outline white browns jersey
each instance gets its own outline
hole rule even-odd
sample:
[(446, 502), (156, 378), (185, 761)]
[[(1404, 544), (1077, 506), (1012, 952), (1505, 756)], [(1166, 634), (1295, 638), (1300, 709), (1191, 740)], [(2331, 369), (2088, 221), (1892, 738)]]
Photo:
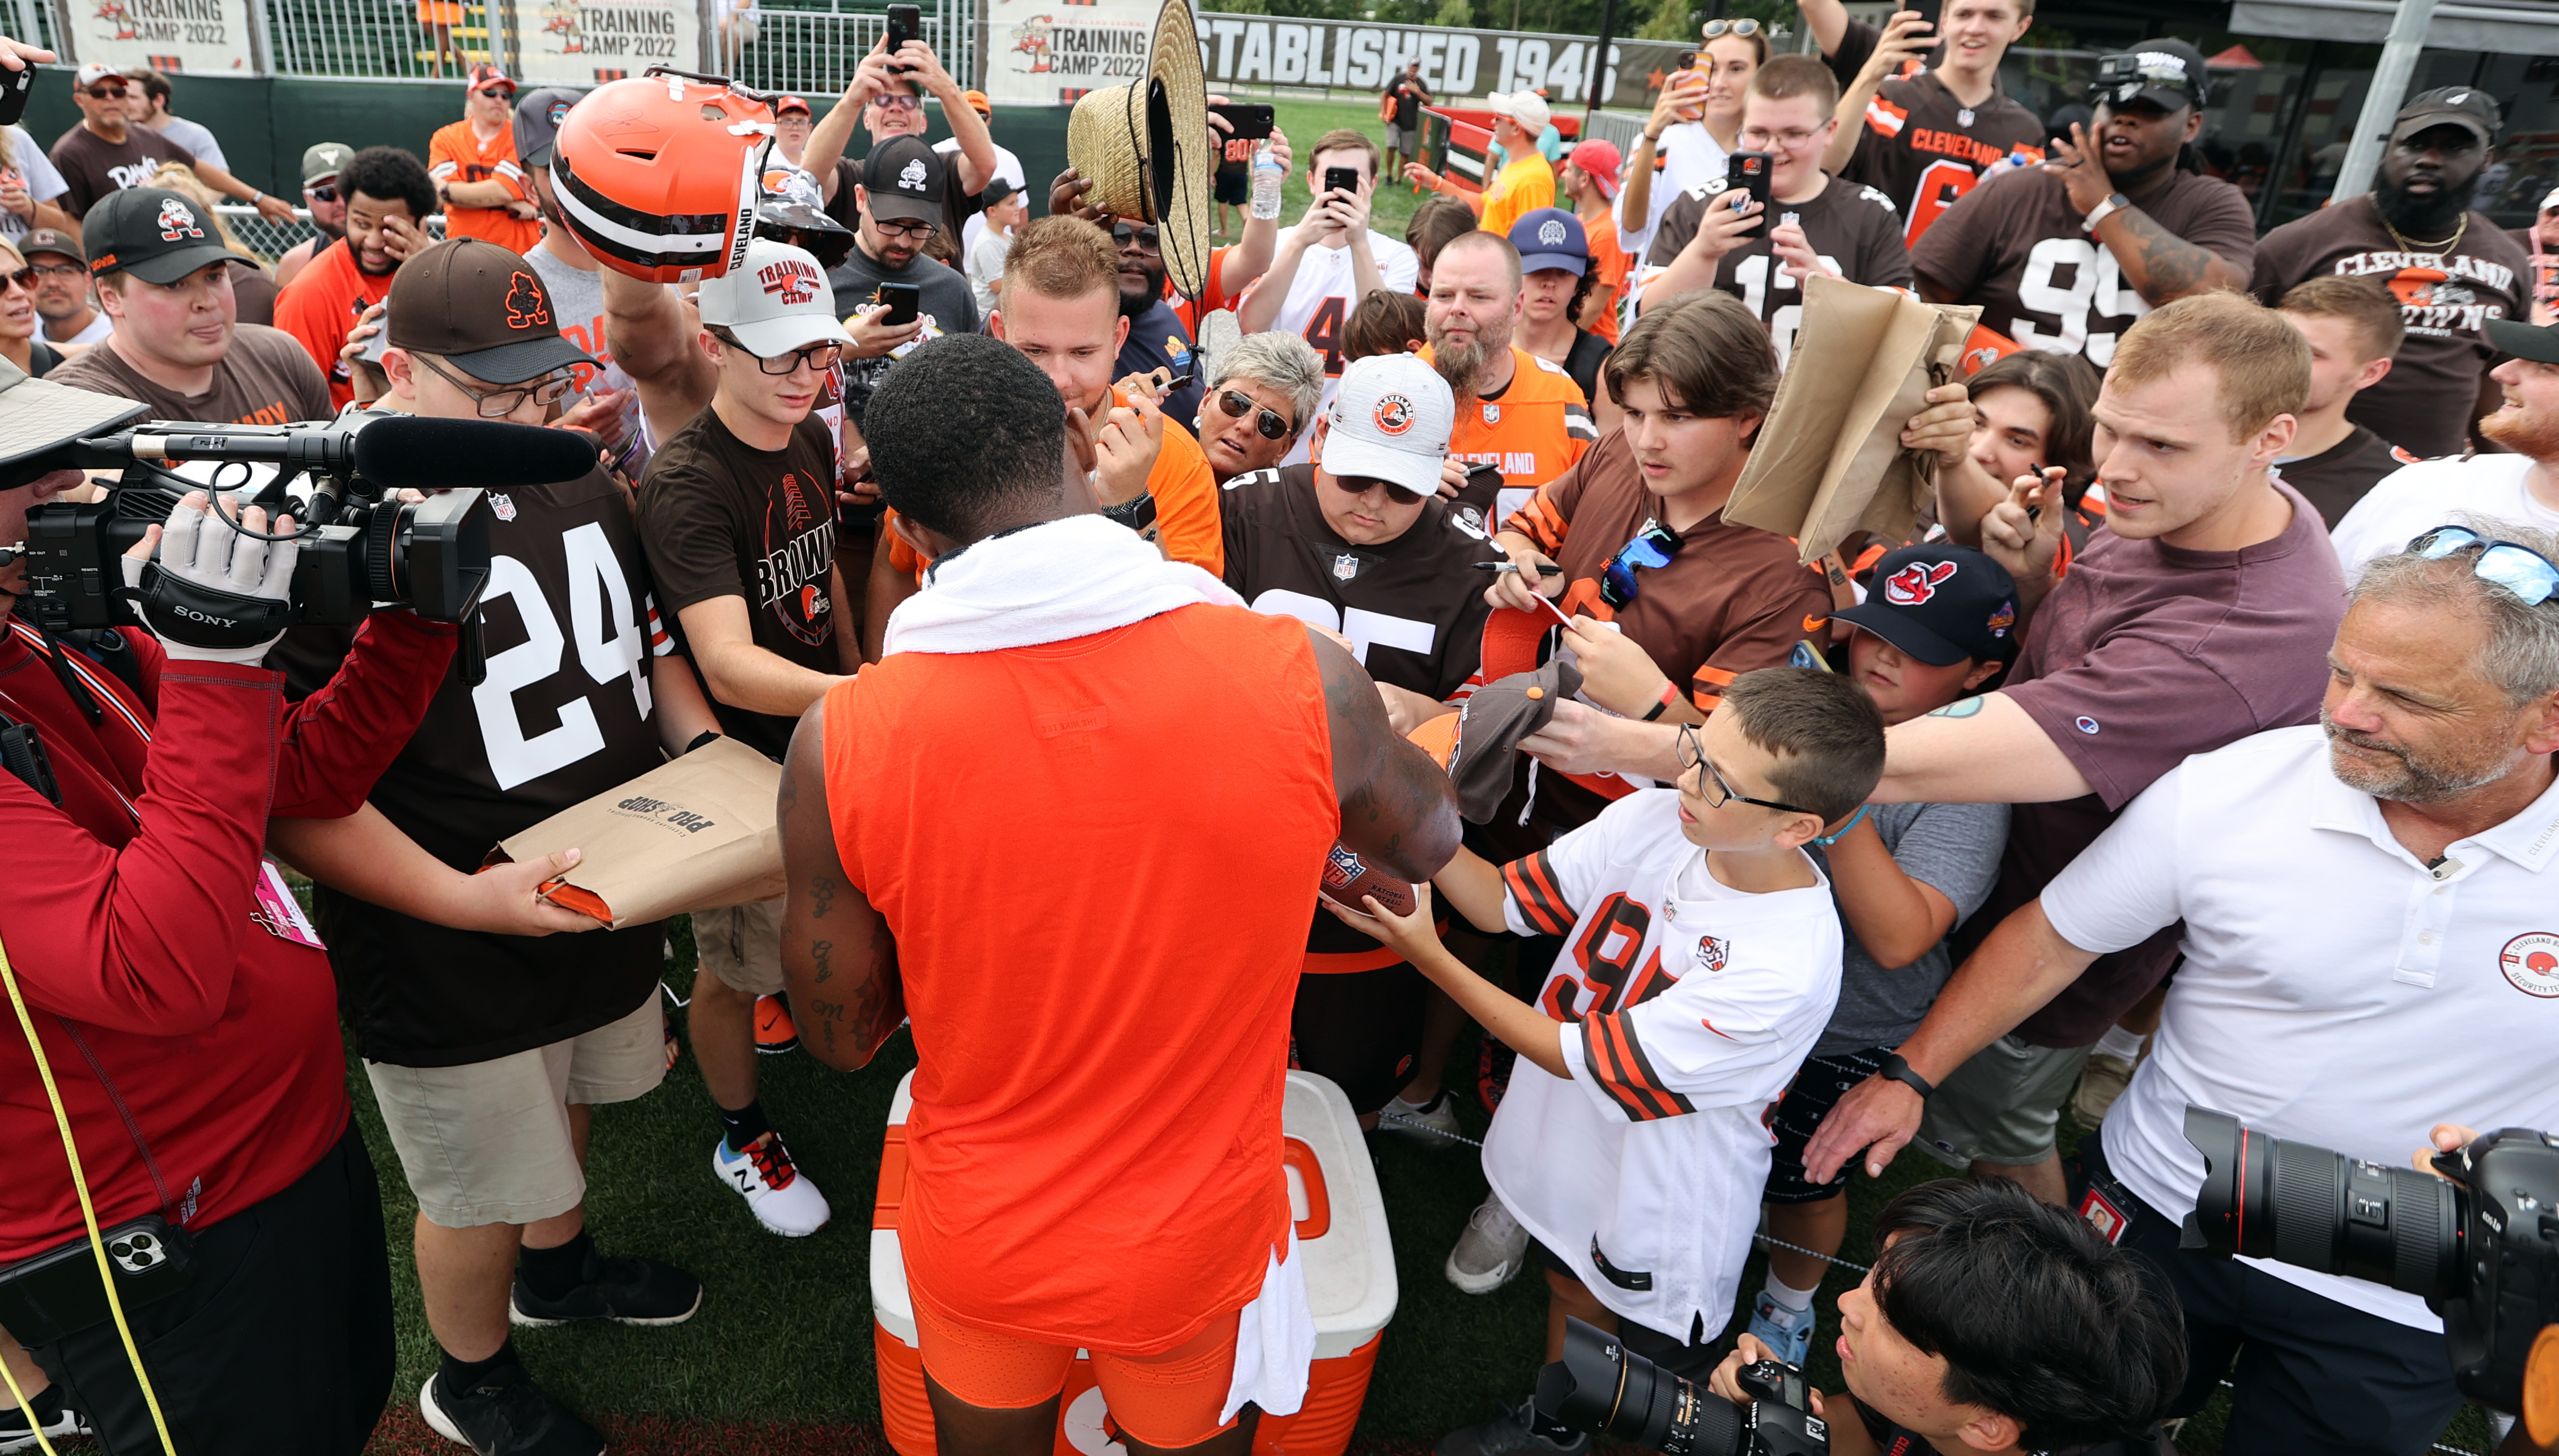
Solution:
[[(1278, 331), (1301, 336), (1323, 361), (1325, 378), (1317, 410), (1318, 416), (1329, 412), (1344, 364), (1342, 336), (1350, 312), (1358, 302), (1351, 249), (1309, 245), (1304, 251), (1273, 327)], [(1420, 266), (1418, 255), (1408, 244), (1371, 229), (1367, 237), (1385, 289), (1410, 295), (1417, 288)], [(1303, 431), (1282, 464), (1306, 464), (1311, 429)]]

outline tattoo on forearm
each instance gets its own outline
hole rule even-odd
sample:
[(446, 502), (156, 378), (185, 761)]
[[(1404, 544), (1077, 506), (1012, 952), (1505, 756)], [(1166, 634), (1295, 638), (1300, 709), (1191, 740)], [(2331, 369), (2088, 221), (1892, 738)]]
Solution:
[(812, 908), (810, 914), (812, 919), (825, 918), (836, 892), (835, 881), (829, 876), (823, 874), (813, 878), (811, 885)]
[(819, 940), (812, 943), (810, 954), (815, 968), (813, 978), (815, 982), (822, 983), (830, 979), (833, 973), (829, 961), (832, 946), (831, 941)]
[(2132, 239), (2146, 281), (2138, 289), (2147, 302), (2157, 306), (2193, 292), (2202, 287), (2217, 256), (2208, 249), (2174, 235), (2147, 214), (2135, 209), (2119, 214)]

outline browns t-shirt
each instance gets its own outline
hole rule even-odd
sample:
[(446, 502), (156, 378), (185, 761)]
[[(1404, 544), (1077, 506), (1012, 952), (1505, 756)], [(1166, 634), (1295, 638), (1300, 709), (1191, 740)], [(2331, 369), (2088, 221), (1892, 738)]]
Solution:
[(2406, 465), (2418, 463), (2422, 458), (2389, 443), (2361, 425), (2356, 425), (2344, 440), (2316, 456), (2277, 462), (2276, 471), (2282, 481), (2302, 494), (2318, 510), (2331, 531), (2378, 481)]
[(305, 349), (290, 335), (273, 328), (242, 323), (235, 326), (230, 343), (207, 392), (192, 396), (179, 394), (148, 379), (118, 355), (110, 339), (62, 364), (48, 375), (49, 380), (147, 405), (152, 419), (246, 424), (278, 424), (329, 419), (334, 413), (325, 379)]
[[(2151, 783), (2185, 759), (2262, 731), (2316, 722), (2330, 671), (2326, 657), (2343, 614), (2343, 578), (2320, 516), (2297, 492), (2277, 485), (2293, 515), (2278, 537), (2234, 551), (2202, 551), (2099, 531), (2034, 611), (2002, 693), (2018, 704), (2096, 791), (2072, 801), (2015, 804), (1999, 880), (1986, 904), (1957, 933), (1954, 948), (1959, 963), (2013, 911), (2029, 903)], [(2128, 949), (2099, 956), (2077, 979), (2017, 1029), (2033, 1045), (2068, 1049), (2092, 1044), (2168, 972), (2183, 930), (2180, 924)]]
[[(1981, 107), (1966, 106), (1945, 87), (1934, 70), (1884, 79), (1869, 100), (1858, 142), (1841, 179), (1883, 191), (1905, 222), (1905, 245), (1913, 245), (1954, 202), (1972, 190), (1987, 167), (2020, 152), (2031, 162), (2044, 161), (2045, 129), (2041, 118), (1998, 87)], [(1840, 48), (1828, 60), (1844, 87), (1851, 83), (1873, 53), (1882, 32), (1868, 22), (1852, 19)]]
[[(836, 644), (837, 610), (830, 584), (836, 529), (832, 442), (827, 427), (814, 413), (799, 423), (782, 451), (758, 451), (736, 437), (712, 408), (706, 408), (656, 451), (639, 490), (640, 527), (667, 627), (681, 641), (680, 612), (688, 606), (728, 595), (745, 601), (754, 645), (810, 670), (831, 674), (844, 671)], [(779, 761), (788, 749), (796, 717), (758, 713), (713, 701), (723, 731)]]
[[(1830, 178), (1816, 196), (1803, 202), (1772, 204), (1768, 227), (1719, 260), (1712, 286), (1736, 297), (1769, 329), (1781, 367), (1790, 355), (1792, 339), (1802, 320), (1802, 282), (1787, 273), (1775, 257), (1769, 233), (1786, 216), (1794, 215), (1815, 254), (1853, 283), (1908, 289), (1913, 283), (1912, 266), (1892, 201), (1876, 188)], [(1729, 184), (1726, 178), (1714, 178), (1681, 196), (1666, 212), (1644, 269), (1644, 284), (1648, 285), (1670, 267), (1695, 236), (1709, 207), (1722, 205)], [(1639, 307), (1658, 307), (1669, 299), (1643, 296)]]
[[(2118, 338), (2152, 308), (2123, 277), (2113, 251), (2083, 229), (2084, 214), (2070, 203), (2062, 178), (2038, 169), (2023, 169), (1986, 180), (1950, 208), (1911, 250), (1917, 278), (1948, 290), (1956, 302), (1984, 306), (1981, 323), (2026, 347), (2066, 354), (2082, 353), (2102, 370), (2110, 364)], [(2166, 179), (2127, 199), (2170, 233), (2214, 252), (2243, 275), (2250, 272), (2257, 243), (2253, 213), (2244, 194), (2227, 182), (2171, 168)]]
[[(492, 494), (491, 580), (481, 605), (488, 672), (476, 687), (448, 670), (421, 723), (368, 798), (393, 824), (450, 868), (471, 873), (497, 843), (569, 806), (624, 784), (663, 763), (649, 676), (653, 657), (674, 650), (657, 617), (640, 540), (620, 487), (598, 470), (576, 481)], [(652, 996), (664, 961), (661, 928), (657, 924), (540, 939), (466, 932), (424, 922), (323, 887), (315, 893), (314, 914), (338, 977), (342, 1010), (358, 1053), (373, 1060), (417, 1067), (465, 1066), (569, 1039), (624, 1017)], [(305, 627), (289, 631), (267, 663), (285, 671), (288, 695), (300, 697), (327, 683), (354, 643), (354, 629)]]
[(2483, 374), (2497, 354), (2484, 335), (2488, 320), (2529, 318), (2531, 258), (2512, 238), (2480, 214), (2470, 213), (2454, 245), (2441, 251), (2408, 250), (2385, 227), (2372, 196), (2366, 195), (2316, 212), (2271, 230), (2257, 243), (2251, 290), (2269, 306), (2294, 285), (2322, 275), (2369, 276), (2382, 281), (2399, 301), (2406, 335), (2387, 376), (2348, 403), (2348, 417), (2423, 457), (2441, 456), (2462, 451), (2477, 416)]
[(110, 144), (79, 122), (62, 135), (50, 150), (50, 158), (63, 177), (68, 189), (60, 202), (75, 219), (81, 218), (96, 201), (110, 193), (144, 185), (163, 163), (174, 162), (195, 166), (197, 159), (189, 150), (146, 127), (128, 126), (124, 142)]
[(342, 408), (354, 399), (350, 365), (340, 357), (349, 333), (369, 307), (387, 298), (393, 274), (373, 275), (362, 271), (353, 239), (343, 239), (325, 248), (280, 292), (275, 306), (276, 327), (296, 338), (327, 376), (332, 406)]

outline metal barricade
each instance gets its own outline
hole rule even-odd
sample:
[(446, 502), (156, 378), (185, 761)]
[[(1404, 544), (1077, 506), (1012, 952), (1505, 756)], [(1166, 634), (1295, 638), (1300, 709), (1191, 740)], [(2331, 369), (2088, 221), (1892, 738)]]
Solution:
[(281, 74), (374, 78), (463, 77), (473, 63), (505, 58), (504, 9), (478, 0), (263, 0), (271, 69)]
[[(728, 12), (720, 22), (719, 54), (724, 73), (749, 85), (819, 98), (839, 93), (862, 58), (881, 38), (886, 27), (883, 9), (844, 9), (839, 3), (826, 10), (755, 6)], [(923, 37), (946, 69), (965, 87), (974, 84), (976, 70), (976, 31), (973, 7), (955, 0), (923, 5)]]
[[(270, 267), (286, 251), (319, 233), (306, 209), (296, 209), (291, 222), (271, 222), (259, 215), (254, 208), (236, 204), (223, 204), (214, 209), (232, 236)], [(444, 236), (444, 217), (437, 213), (425, 219), (425, 230), (438, 241)]]

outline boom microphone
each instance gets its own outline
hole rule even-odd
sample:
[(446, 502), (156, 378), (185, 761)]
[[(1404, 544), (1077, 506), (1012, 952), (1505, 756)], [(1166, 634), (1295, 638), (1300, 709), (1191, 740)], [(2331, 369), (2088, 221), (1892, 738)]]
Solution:
[(385, 415), (356, 432), (353, 458), (357, 473), (384, 491), (465, 487), (505, 491), (578, 480), (598, 468), (597, 452), (591, 438), (576, 431), (486, 420)]

